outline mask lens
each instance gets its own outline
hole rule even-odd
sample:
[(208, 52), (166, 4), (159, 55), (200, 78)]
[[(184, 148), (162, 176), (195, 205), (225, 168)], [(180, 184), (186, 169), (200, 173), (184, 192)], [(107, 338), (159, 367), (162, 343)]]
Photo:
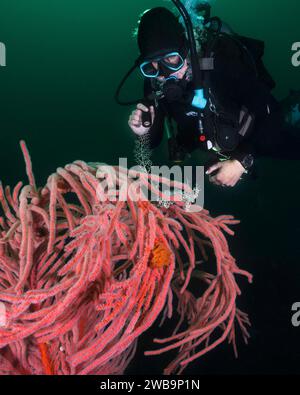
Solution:
[(167, 67), (172, 70), (177, 71), (183, 67), (184, 63), (184, 61), (180, 55), (175, 53), (176, 54), (172, 54), (168, 55), (162, 59), (162, 61), (166, 67)]
[(153, 65), (152, 62), (144, 62), (140, 67), (141, 71), (144, 76), (149, 78), (153, 77), (157, 77), (159, 72), (158, 71)]

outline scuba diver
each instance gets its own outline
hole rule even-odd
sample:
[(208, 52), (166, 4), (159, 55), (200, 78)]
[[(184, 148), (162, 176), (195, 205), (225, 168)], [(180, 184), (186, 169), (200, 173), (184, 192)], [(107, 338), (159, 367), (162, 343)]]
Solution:
[[(263, 64), (264, 42), (237, 35), (217, 17), (210, 18), (210, 6), (204, 1), (202, 9), (197, 8), (203, 24), (195, 39), (195, 25), (192, 33), (189, 16), (181, 3), (174, 0), (185, 20), (188, 32), (174, 14), (166, 8), (159, 7), (148, 10), (141, 16), (137, 31), (137, 38), (140, 54), (134, 66), (125, 77), (119, 87), (116, 97), (119, 104), (138, 104), (129, 119), (129, 126), (137, 137), (148, 135), (151, 149), (158, 147), (162, 141), (165, 128), (168, 132), (170, 157), (176, 163), (182, 163), (186, 155), (199, 148), (213, 154), (213, 159), (207, 167), (206, 173), (213, 184), (230, 187), (235, 186), (246, 172), (251, 174), (256, 158), (264, 156), (281, 159), (300, 159), (300, 118), (299, 114), (300, 92), (293, 92), (292, 96), (285, 100), (285, 106), (281, 105), (270, 92), (276, 86)], [(137, 102), (125, 103), (119, 99), (120, 91), (126, 79), (137, 66), (144, 77), (144, 99)], [(195, 79), (200, 81), (196, 87)]]

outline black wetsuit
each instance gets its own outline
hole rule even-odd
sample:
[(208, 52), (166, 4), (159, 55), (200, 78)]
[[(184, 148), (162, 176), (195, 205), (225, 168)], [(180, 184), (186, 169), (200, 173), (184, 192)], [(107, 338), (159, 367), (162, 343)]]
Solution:
[[(210, 77), (206, 81), (206, 89), (211, 88), (212, 93), (231, 106), (246, 106), (255, 119), (252, 130), (239, 144), (235, 150), (229, 153), (230, 158), (241, 160), (250, 153), (255, 158), (264, 156), (269, 157), (287, 159), (300, 159), (300, 130), (286, 124), (280, 105), (271, 93), (269, 87), (236, 61), (234, 58), (221, 49), (215, 56), (214, 63), (214, 70), (208, 72)], [(160, 99), (156, 111), (156, 118), (150, 130), (151, 147), (155, 149), (161, 142), (163, 137), (164, 123), (164, 118), (167, 114), (177, 122), (178, 132), (177, 139), (179, 144), (189, 152), (204, 146), (199, 141), (198, 117), (191, 103), (191, 99), (184, 103), (175, 102), (169, 103), (164, 99)], [(149, 93), (151, 89), (149, 81), (145, 79), (145, 95)], [(190, 81), (186, 88), (192, 94), (193, 86)]]

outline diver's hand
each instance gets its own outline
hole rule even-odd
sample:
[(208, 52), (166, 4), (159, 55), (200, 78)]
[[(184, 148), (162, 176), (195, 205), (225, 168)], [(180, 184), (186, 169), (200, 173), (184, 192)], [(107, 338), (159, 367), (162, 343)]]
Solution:
[[(142, 136), (149, 132), (151, 126), (147, 128), (143, 126), (142, 121), (142, 115), (143, 111), (148, 113), (149, 109), (146, 106), (141, 103), (137, 105), (137, 110), (133, 111), (130, 117), (128, 122), (129, 126), (136, 135)], [(154, 107), (152, 106), (150, 107), (152, 123), (153, 124), (155, 116)]]
[[(209, 181), (217, 185), (225, 186), (230, 187), (234, 187), (238, 183), (242, 176), (246, 171), (240, 162), (236, 160), (229, 160), (222, 162), (220, 162), (210, 167), (206, 174), (211, 176)], [(218, 170), (217, 174), (212, 176), (210, 175)]]

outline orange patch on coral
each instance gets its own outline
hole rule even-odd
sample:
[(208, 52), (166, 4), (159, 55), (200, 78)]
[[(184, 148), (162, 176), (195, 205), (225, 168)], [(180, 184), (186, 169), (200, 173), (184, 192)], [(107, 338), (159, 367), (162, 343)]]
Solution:
[(44, 342), (43, 344), (39, 344), (39, 348), (41, 356), (42, 363), (44, 368), (44, 371), (46, 375), (54, 375), (54, 372), (51, 360), (50, 360), (48, 351), (48, 347)]
[(149, 265), (152, 269), (157, 268), (167, 267), (170, 265), (171, 261), (171, 252), (165, 245), (162, 241), (158, 240), (155, 243), (154, 249), (152, 251), (150, 257), (150, 261)]

